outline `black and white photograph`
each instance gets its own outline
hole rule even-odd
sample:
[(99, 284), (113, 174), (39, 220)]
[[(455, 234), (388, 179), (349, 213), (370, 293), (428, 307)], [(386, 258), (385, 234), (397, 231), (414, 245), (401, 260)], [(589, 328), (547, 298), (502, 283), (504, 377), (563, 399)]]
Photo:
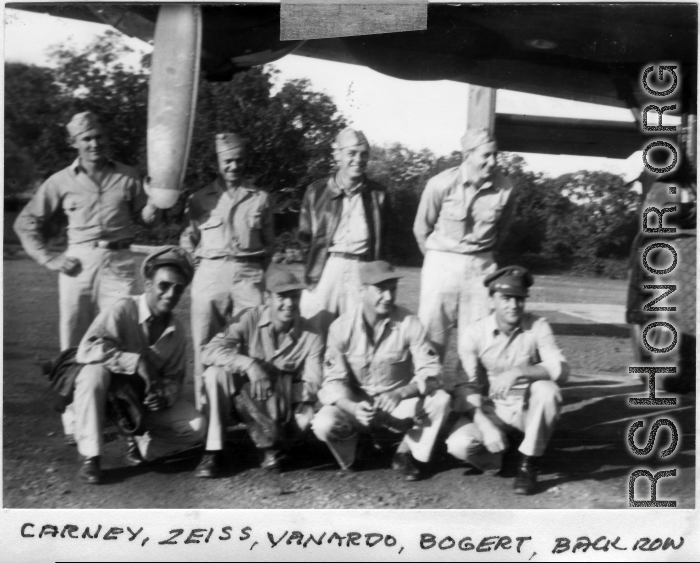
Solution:
[[(102, 537), (109, 519), (66, 531), (44, 509), (312, 509), (413, 510), (444, 510), (442, 518), (484, 509), (626, 509), (629, 517), (650, 508), (696, 509), (697, 3), (319, 3), (286, 1), (255, 4), (7, 3), (4, 9), (3, 509), (41, 509), (42, 518), (23, 521), (21, 538)], [(467, 544), (432, 532), (420, 536), (421, 557), (457, 557)], [(682, 558), (683, 529), (665, 530), (656, 558)], [(243, 544), (240, 516), (229, 533), (213, 528), (212, 544), (227, 533)], [(642, 552), (657, 536), (620, 539)], [(574, 537), (541, 554), (543, 559), (574, 547)]]

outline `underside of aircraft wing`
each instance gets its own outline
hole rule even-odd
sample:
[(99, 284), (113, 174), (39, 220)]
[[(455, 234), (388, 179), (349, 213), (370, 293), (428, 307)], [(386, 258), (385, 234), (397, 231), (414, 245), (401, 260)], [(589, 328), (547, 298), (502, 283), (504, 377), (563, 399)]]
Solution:
[[(304, 56), (365, 66), (387, 75), (406, 80), (447, 80), (620, 107), (639, 108), (651, 101), (642, 91), (641, 78), (644, 67), (662, 63), (678, 65), (679, 78), (684, 81), (680, 111), (696, 115), (696, 98), (698, 6), (694, 4), (430, 4), (428, 11), (428, 30), (304, 41), (279, 41), (280, 5), (202, 5), (202, 44), (201, 69), (208, 80), (229, 80), (235, 73), (255, 65), (271, 62), (291, 53)], [(497, 133), (503, 150), (624, 157), (636, 150), (643, 141), (638, 124), (501, 115), (496, 118)], [(58, 16), (106, 23), (125, 33), (147, 41), (152, 40), (159, 5), (127, 4), (6, 4), (10, 7), (47, 13)], [(654, 77), (652, 86), (662, 90)]]

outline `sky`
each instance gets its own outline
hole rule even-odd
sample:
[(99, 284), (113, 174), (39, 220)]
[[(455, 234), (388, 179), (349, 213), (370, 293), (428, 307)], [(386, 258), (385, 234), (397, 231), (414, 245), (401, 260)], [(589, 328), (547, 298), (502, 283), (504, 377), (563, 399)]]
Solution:
[[(290, 55), (272, 64), (283, 80), (308, 78), (314, 90), (328, 94), (353, 127), (364, 131), (371, 143), (384, 144), (399, 142), (415, 150), (427, 148), (439, 155), (446, 155), (459, 148), (459, 140), (466, 128), (468, 85), (449, 81), (418, 82), (395, 79), (363, 67)], [(98, 35), (107, 30), (108, 26), (9, 9), (5, 9), (4, 44), (5, 61), (42, 65), (47, 64), (47, 51), (50, 46), (68, 42), (79, 48), (84, 47)], [(498, 90), (496, 112), (533, 115), (633, 121), (629, 110), (502, 90)], [(626, 161), (615, 159), (522, 153), (529, 170), (555, 176), (584, 169), (623, 173)], [(135, 49), (146, 51), (152, 48), (138, 39), (126, 37), (127, 43)]]

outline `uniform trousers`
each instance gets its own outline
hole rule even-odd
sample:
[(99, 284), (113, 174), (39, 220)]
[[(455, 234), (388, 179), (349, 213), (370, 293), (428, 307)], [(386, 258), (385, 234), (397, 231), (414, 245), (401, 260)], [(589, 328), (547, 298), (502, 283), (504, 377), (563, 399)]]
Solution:
[[(173, 406), (157, 411), (146, 410), (144, 424), (147, 431), (144, 435), (135, 437), (141, 454), (145, 460), (150, 461), (197, 446), (204, 441), (206, 429), (206, 420), (191, 404), (182, 399), (178, 399)], [(99, 456), (103, 443), (103, 431), (111, 372), (100, 364), (91, 364), (84, 367), (76, 379), (74, 399), (76, 418), (76, 427), (75, 436), (79, 453), (84, 456), (89, 457)]]
[[(450, 411), (451, 396), (442, 390), (437, 390), (429, 395), (403, 400), (389, 415), (398, 422), (414, 418), (419, 413), (425, 415), (420, 424), (407, 431), (402, 441), (417, 461), (429, 462), (439, 432)], [(355, 462), (359, 434), (371, 434), (374, 429), (360, 423), (353, 415), (334, 405), (326, 405), (317, 413), (312, 422), (312, 428), (318, 439), (326, 443), (341, 467), (345, 470)]]
[[(60, 318), (59, 322), (60, 344), (62, 351), (79, 345), (82, 338), (99, 312), (108, 308), (120, 299), (136, 293), (137, 266), (130, 250), (111, 250), (92, 246), (92, 244), (75, 244), (69, 246), (65, 255), (79, 259), (82, 267), (75, 277), (59, 273), (59, 306)], [(69, 405), (62, 415), (65, 435), (73, 435), (75, 418), (73, 406)]]
[(191, 323), (193, 343), (194, 363), (195, 406), (201, 410), (206, 398), (202, 376), (205, 368), (201, 362), (201, 347), (205, 345), (244, 310), (261, 304), (263, 299), (263, 270), (261, 262), (239, 262), (232, 259), (222, 258), (218, 259), (202, 259), (197, 268), (191, 287)]
[[(484, 401), (482, 408), (485, 415), (504, 433), (514, 429), (524, 432), (524, 438), (519, 448), (522, 454), (528, 456), (539, 456), (543, 455), (559, 417), (562, 400), (559, 388), (554, 382), (545, 380), (532, 382), (525, 393), (511, 393), (504, 400)], [(485, 449), (482, 433), (469, 415), (460, 418), (452, 429), (446, 441), (448, 452), (458, 459), (468, 462), (472, 459), (476, 460), (475, 466), (500, 467), (502, 453), (492, 454)]]
[(318, 283), (313, 289), (303, 290), (300, 305), (301, 316), (311, 322), (316, 331), (325, 338), (329, 327), (333, 320), (347, 311), (354, 309), (361, 304), (361, 284), (359, 274), (360, 261), (353, 260), (331, 255), (327, 260)]
[[(266, 401), (258, 401), (252, 398), (249, 391), (250, 387), (246, 378), (237, 373), (232, 373), (221, 367), (212, 366), (207, 368), (203, 375), (208, 401), (208, 429), (206, 443), (206, 450), (219, 451), (224, 448), (225, 432), (228, 425), (232, 408), (235, 405), (239, 415), (246, 423), (251, 438), (258, 448), (275, 448), (286, 449), (301, 438), (309, 430), (314, 411), (312, 405), (303, 403), (303, 407), (297, 408), (301, 403), (293, 404), (291, 375), (274, 378), (272, 387), (273, 395)], [(239, 399), (234, 402), (234, 395)]]
[[(421, 276), (420, 304), (418, 316), (436, 350), (443, 362), (452, 328), (457, 325), (459, 334), (470, 324), (487, 316), (490, 312), (488, 297), (488, 289), (483, 285), (484, 277), (497, 269), (491, 252), (464, 254), (428, 250), (425, 255)], [(448, 391), (454, 386), (455, 381), (446, 381)]]

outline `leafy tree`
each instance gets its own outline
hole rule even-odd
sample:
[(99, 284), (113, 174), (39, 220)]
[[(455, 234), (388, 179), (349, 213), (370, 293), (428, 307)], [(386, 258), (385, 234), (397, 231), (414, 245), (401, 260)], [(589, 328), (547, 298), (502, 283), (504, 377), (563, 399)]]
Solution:
[[(295, 250), (294, 237), (300, 203), (307, 185), (333, 171), (331, 140), (345, 124), (345, 120), (329, 96), (313, 91), (308, 79), (280, 83), (278, 72), (268, 67), (258, 67), (236, 74), (230, 83), (201, 82), (190, 156), (184, 189), (178, 204), (166, 214), (166, 223), (154, 230), (135, 233), (139, 241), (151, 243), (176, 242), (182, 226), (184, 203), (188, 195), (210, 183), (218, 172), (213, 140), (216, 132), (235, 131), (250, 139), (249, 172), (257, 184), (272, 193), (279, 250)], [(136, 53), (124, 44), (119, 34), (109, 30), (81, 52), (70, 46), (58, 46), (51, 51), (52, 69), (7, 62), (5, 66), (5, 194), (10, 196), (29, 189), (70, 162), (75, 154), (65, 134), (65, 124), (76, 111), (94, 110), (109, 129), (114, 158), (146, 170), (146, 143), (149, 55), (136, 60)], [(513, 218), (497, 252), (497, 260), (537, 268), (573, 269), (601, 275), (620, 275), (625, 270), (629, 247), (638, 228), (639, 197), (624, 186), (622, 179), (609, 173), (584, 171), (553, 178), (525, 171), (523, 158), (514, 154), (499, 154), (499, 167), (519, 188)], [(442, 158), (427, 150), (414, 151), (398, 143), (373, 148), (368, 175), (386, 186), (393, 202), (388, 253), (396, 263), (419, 265), (423, 262), (411, 229), (423, 190), (430, 177), (462, 162), (459, 151)], [(131, 66), (123, 62), (125, 58), (136, 61)]]
[(4, 129), (5, 151), (5, 195), (12, 196), (33, 188), (36, 183), (52, 172), (56, 150), (60, 151), (66, 143), (60, 125), (63, 101), (49, 69), (20, 63), (5, 63), (5, 116)]
[(430, 150), (415, 151), (397, 143), (387, 146), (373, 147), (368, 168), (368, 175), (386, 187), (391, 198), (392, 218), (388, 242), (388, 252), (392, 261), (407, 265), (421, 265), (422, 257), (413, 233), (413, 224), (422, 193), (428, 180), (433, 176), (450, 167), (458, 165), (461, 160), (460, 152), (456, 152), (448, 157), (436, 157)]

